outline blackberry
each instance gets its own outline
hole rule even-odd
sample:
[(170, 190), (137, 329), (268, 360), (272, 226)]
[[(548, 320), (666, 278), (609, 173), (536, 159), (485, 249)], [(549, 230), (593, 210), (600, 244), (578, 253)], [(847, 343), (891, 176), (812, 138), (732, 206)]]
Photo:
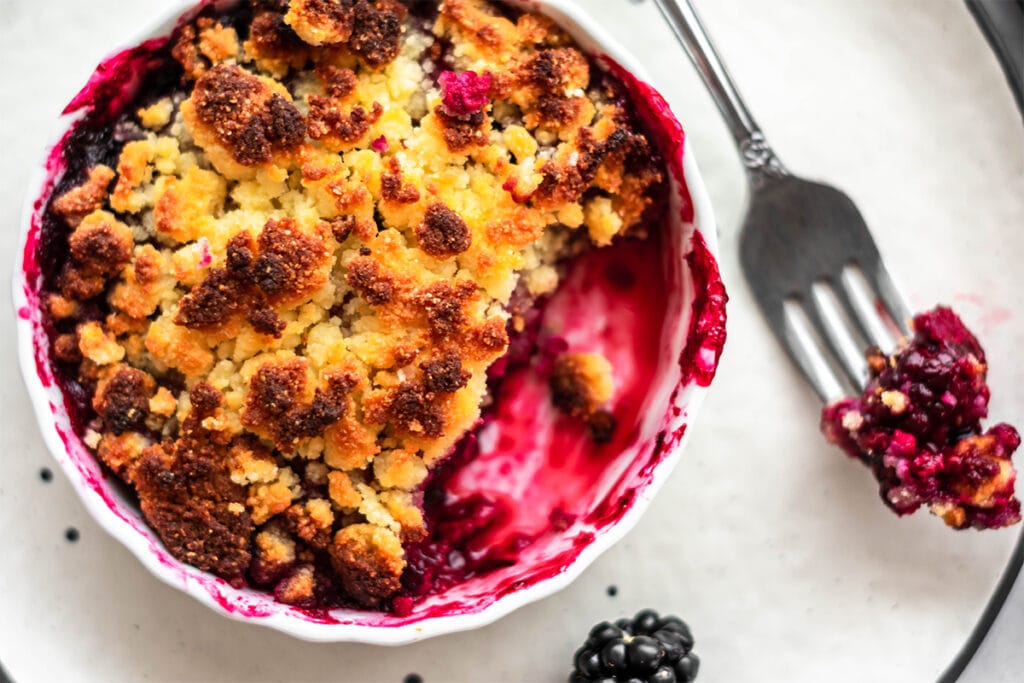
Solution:
[(631, 618), (618, 619), (615, 623), (601, 622), (592, 628), (585, 643), (574, 655), (574, 669), (569, 678), (569, 683), (612, 682), (647, 683), (689, 683), (695, 680), (699, 669), (699, 658), (692, 651), (695, 641), (687, 624), (675, 616), (661, 617), (655, 610), (644, 609)]

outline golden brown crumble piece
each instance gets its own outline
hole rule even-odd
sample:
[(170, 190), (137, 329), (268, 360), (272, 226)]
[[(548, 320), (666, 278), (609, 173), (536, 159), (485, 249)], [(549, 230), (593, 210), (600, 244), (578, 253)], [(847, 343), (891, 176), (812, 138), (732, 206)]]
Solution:
[(594, 114), (594, 106), (583, 92), (590, 82), (589, 64), (583, 54), (575, 48), (549, 48), (539, 50), (523, 63), (516, 73), (517, 87), (512, 89), (511, 98), (525, 111), (524, 124), (529, 129), (540, 127), (559, 129), (588, 123)]
[(575, 417), (587, 417), (594, 413), (611, 398), (613, 389), (611, 365), (604, 356), (595, 353), (575, 352), (562, 353), (557, 359), (549, 380), (553, 403), (560, 410)]
[(465, 386), (471, 376), (469, 372), (463, 369), (461, 358), (457, 351), (450, 350), (437, 358), (423, 362), (420, 366), (424, 374), (423, 384), (428, 393), (452, 393)]
[(361, 255), (350, 262), (347, 282), (352, 287), (369, 303), (373, 305), (382, 305), (391, 302), (397, 289), (394, 280), (385, 273), (378, 262), (370, 257)]
[(224, 269), (213, 269), (208, 276), (191, 290), (189, 294), (182, 298), (175, 320), (176, 324), (199, 330), (210, 329), (220, 326), (247, 309), (250, 288), (246, 282), (234, 276), (231, 271)]
[(246, 315), (247, 320), (257, 332), (277, 338), (280, 338), (287, 325), (287, 324), (272, 308), (266, 307), (264, 308), (253, 308), (248, 311)]
[(167, 387), (159, 387), (149, 403), (149, 409), (150, 413), (163, 417), (170, 417), (176, 411), (177, 405), (177, 400)]
[(208, 17), (200, 17), (193, 23), (187, 24), (179, 29), (176, 39), (171, 49), (171, 55), (183, 68), (185, 77), (192, 80), (198, 79), (213, 65), (237, 56), (239, 50), (238, 37), (234, 29), (223, 25)]
[(254, 538), (252, 562), (249, 568), (249, 575), (256, 585), (272, 585), (281, 579), (284, 575), (290, 571), (297, 559), (296, 543), (284, 529), (278, 523), (272, 522), (262, 530), (257, 533)]
[(569, 202), (578, 201), (596, 177), (600, 167), (607, 156), (625, 144), (628, 138), (628, 133), (621, 129), (616, 129), (603, 141), (596, 140), (592, 130), (584, 127), (577, 135), (575, 152), (563, 164), (558, 160), (548, 161), (541, 169), (543, 179), (532, 198), (534, 204), (540, 206), (553, 206)]
[(73, 333), (66, 333), (58, 336), (55, 340), (53, 346), (53, 352), (55, 357), (62, 362), (71, 363), (77, 363), (81, 361), (83, 356), (79, 348), (77, 335)]
[(314, 499), (301, 503), (292, 504), (283, 514), (286, 526), (293, 535), (313, 548), (321, 550), (327, 549), (331, 542), (331, 533), (334, 520), (334, 514), (328, 501), (323, 499)]
[(260, 290), (264, 293), (271, 304), (275, 304), (301, 299), (311, 291), (321, 287), (326, 278), (323, 268), (330, 254), (324, 242), (325, 235), (319, 231), (309, 234), (303, 233), (295, 219), (286, 218), (267, 222), (257, 241), (259, 249), (258, 255), (253, 263), (251, 276)]
[(302, 607), (312, 607), (316, 605), (316, 576), (314, 566), (306, 564), (299, 567), (280, 582), (275, 589), (275, 596), (281, 603)]
[(299, 440), (320, 435), (329, 427), (343, 417), (348, 407), (347, 395), (358, 383), (358, 378), (347, 372), (331, 371), (324, 375), (325, 386), (314, 390), (310, 400), (308, 361), (301, 358), (295, 358), (279, 363), (267, 362), (259, 368), (250, 383), (250, 391), (241, 415), (242, 424), (271, 438), (280, 450), (291, 453)]
[(465, 37), (497, 52), (502, 48), (510, 47), (516, 40), (516, 26), (508, 19), (498, 16), (492, 8), (477, 0), (446, 0), (441, 7), (441, 16), (452, 21), (463, 29)]
[(978, 465), (986, 462), (988, 471), (985, 475), (967, 476), (954, 479), (953, 491), (957, 494), (960, 504), (932, 504), (932, 511), (941, 517), (951, 527), (962, 528), (967, 524), (968, 508), (993, 508), (1006, 494), (1007, 488), (1012, 486), (1016, 473), (1011, 459), (1002, 452), (997, 436), (991, 432), (967, 436), (956, 443), (951, 460), (962, 462), (971, 462), (976, 471), (982, 472), (987, 469)]
[(329, 228), (334, 239), (340, 244), (346, 241), (351, 234), (353, 234), (357, 220), (355, 216), (347, 215), (333, 218), (328, 221)]
[(590, 78), (588, 62), (582, 53), (574, 48), (552, 48), (539, 50), (525, 64), (520, 77), (524, 85), (531, 86), (544, 93), (553, 94), (562, 93), (567, 90), (585, 88), (589, 82)]
[(405, 566), (404, 554), (400, 540), (396, 534), (388, 529), (368, 524), (353, 524), (338, 531), (330, 548), (332, 564), (340, 576), (346, 593), (364, 607), (378, 607), (382, 601), (395, 593), (400, 587), (401, 574)]
[[(389, 513), (401, 527), (401, 539), (403, 543), (415, 543), (424, 539), (427, 533), (422, 512), (415, 502), (412, 494), (405, 491), (393, 490), (382, 493), (379, 498)], [(421, 478), (409, 487), (414, 488), (423, 483)]]
[(105, 276), (117, 274), (130, 259), (133, 245), (131, 230), (115, 219), (112, 215), (102, 212), (94, 212), (81, 221), (69, 238), (69, 245), (72, 257), (84, 271)]
[(301, 114), (284, 94), (271, 88), (267, 82), (235, 65), (218, 64), (197, 80), (187, 107), (183, 105), (187, 121), (198, 143), (205, 148), (215, 143), (223, 147), (235, 161), (244, 166), (255, 166), (269, 163), (276, 154), (294, 151), (303, 141), (305, 136), (305, 124)]
[(175, 42), (171, 50), (171, 55), (182, 66), (185, 76), (192, 79), (199, 78), (209, 66), (202, 57), (196, 44), (197, 34), (196, 27), (192, 24), (187, 24), (180, 29)]
[(428, 437), (437, 437), (444, 433), (444, 409), (432, 401), (432, 397), (420, 383), (408, 381), (402, 383), (390, 393), (386, 404), (389, 421), (402, 431), (414, 434), (422, 434)]
[(445, 112), (441, 106), (434, 110), (443, 138), (450, 152), (462, 153), (487, 144), (488, 138), (486, 130), (487, 117), (482, 111), (476, 112), (466, 117), (453, 116)]
[(471, 235), (469, 227), (463, 219), (444, 203), (436, 202), (428, 207), (423, 220), (415, 229), (415, 233), (421, 247), (427, 254), (439, 258), (446, 258), (457, 255), (469, 249), (471, 242)]
[(123, 364), (113, 367), (108, 375), (100, 381), (92, 402), (93, 406), (106, 428), (117, 435), (128, 431), (137, 431), (142, 428), (149, 410), (149, 400), (157, 388), (152, 376), (141, 370)]
[(250, 391), (242, 417), (243, 424), (258, 428), (269, 433), (274, 431), (272, 425), (280, 420), (282, 416), (306, 399), (308, 379), (308, 362), (301, 358), (293, 358), (281, 363), (267, 363), (261, 366), (250, 382)]
[(378, 120), (383, 112), (382, 106), (375, 102), (368, 113), (360, 104), (345, 112), (334, 99), (317, 95), (309, 95), (310, 109), (306, 124), (310, 138), (324, 141), (335, 146), (349, 145), (358, 141), (366, 135), (372, 124)]
[(361, 504), (361, 497), (358, 492), (354, 487), (350, 478), (345, 472), (335, 470), (328, 473), (329, 489), (329, 495), (332, 501), (340, 508), (354, 510)]
[(396, 58), (401, 49), (402, 23), (408, 13), (407, 7), (396, 0), (378, 0), (374, 3), (367, 0), (355, 0), (352, 34), (347, 43), (348, 48), (362, 60), (371, 69), (381, 68)]
[(62, 320), (72, 316), (78, 311), (78, 302), (73, 299), (65, 297), (55, 293), (50, 293), (46, 298), (46, 304), (47, 310), (52, 317), (57, 320)]
[(395, 0), (291, 0), (283, 20), (303, 42), (314, 47), (344, 46), (359, 58), (368, 67), (373, 69), (380, 68), (395, 59), (400, 51), (403, 23), (408, 11), (405, 5)]
[(425, 311), (430, 331), (438, 338), (447, 338), (459, 333), (466, 320), (464, 304), (473, 298), (477, 290), (476, 284), (470, 281), (462, 280), (454, 284), (444, 281), (439, 281), (422, 289), (414, 295), (414, 301)]
[(354, 10), (355, 0), (291, 0), (288, 4), (288, 11), (284, 18), (286, 22), (304, 42), (314, 46), (343, 43), (351, 37), (354, 25)]
[(118, 274), (130, 260), (133, 242), (131, 229), (106, 212), (97, 210), (84, 217), (69, 237), (71, 259), (64, 264), (59, 278), (61, 293), (68, 299), (83, 301), (94, 297), (102, 293), (109, 278)]
[(175, 323), (196, 330), (211, 330), (219, 328), (244, 313), (248, 321), (258, 332), (277, 337), (284, 330), (284, 323), (270, 306), (304, 298), (310, 292), (322, 286), (327, 277), (323, 269), (329, 256), (324, 243), (325, 229), (309, 234), (303, 233), (293, 219), (269, 220), (256, 241), (246, 232), (237, 233), (227, 244), (226, 268), (215, 268), (180, 301)]
[(415, 184), (403, 182), (400, 163), (396, 157), (392, 157), (389, 163), (390, 171), (381, 174), (381, 200), (403, 204), (409, 204), (418, 202), (421, 195)]
[(130, 482), (130, 474), (135, 463), (146, 449), (151, 445), (150, 440), (135, 432), (125, 432), (121, 434), (108, 432), (103, 434), (97, 448), (97, 454), (101, 461), (116, 474), (123, 479)]
[(251, 55), (261, 67), (270, 71), (277, 77), (283, 76), (290, 67), (299, 68), (308, 60), (310, 51), (308, 46), (284, 20), (284, 8), (269, 8), (256, 12), (249, 28), (249, 37), (244, 46), (247, 53)]
[(210, 416), (216, 390), (207, 386), (191, 392), (192, 410), (182, 425), (178, 439), (147, 448), (133, 467), (131, 478), (138, 492), (143, 512), (167, 548), (176, 558), (222, 577), (234, 585), (244, 585), (244, 576), (251, 560), (249, 546), (254, 524), (245, 506), (246, 489), (232, 481), (227, 448), (217, 442), (217, 436), (201, 426), (203, 419)]
[(491, 318), (467, 331), (465, 343), (464, 358), (480, 361), (492, 361), (502, 355), (508, 347), (509, 338), (505, 321), (499, 318)]
[(109, 193), (109, 187), (115, 176), (114, 170), (104, 164), (98, 164), (89, 170), (87, 178), (84, 183), (68, 191), (54, 201), (52, 207), (54, 212), (63, 217), (69, 226), (76, 227), (82, 220), (86, 216), (97, 210), (101, 209)]
[(359, 79), (353, 70), (329, 64), (322, 64), (317, 67), (316, 72), (321, 81), (328, 96), (336, 100), (344, 100), (355, 90), (359, 83)]
[(206, 382), (198, 382), (189, 392), (190, 405), (197, 416), (208, 417), (222, 403), (222, 395), (216, 388)]
[(118, 343), (112, 330), (104, 328), (102, 324), (96, 321), (89, 321), (78, 326), (76, 333), (79, 350), (83, 356), (99, 366), (103, 366), (118, 362), (124, 358), (125, 352), (123, 347)]

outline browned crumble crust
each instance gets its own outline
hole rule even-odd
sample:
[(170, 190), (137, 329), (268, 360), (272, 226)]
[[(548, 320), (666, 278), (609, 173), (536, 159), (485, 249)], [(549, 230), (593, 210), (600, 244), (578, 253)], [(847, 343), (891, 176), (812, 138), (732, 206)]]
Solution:
[(180, 428), (180, 437), (175, 441), (152, 446), (144, 451), (133, 468), (130, 478), (139, 495), (143, 512), (174, 555), (204, 570), (213, 572), (235, 583), (241, 583), (252, 558), (248, 549), (253, 526), (245, 507), (245, 488), (232, 482), (228, 465), (217, 436), (202, 426), (204, 419), (210, 417), (219, 405), (220, 395), (213, 387), (201, 382), (189, 393), (194, 406)]
[(275, 595), (280, 602), (300, 607), (312, 607), (316, 605), (316, 583), (313, 565), (305, 564), (297, 568), (294, 572), (282, 579), (275, 591)]
[(371, 3), (365, 0), (355, 0), (352, 34), (348, 41), (348, 48), (362, 60), (369, 68), (380, 68), (398, 56), (401, 45), (402, 22), (407, 14), (407, 8), (395, 0), (380, 0)]
[(183, 26), (171, 48), (171, 56), (182, 65), (186, 77), (193, 79), (199, 78), (214, 64), (236, 56), (239, 49), (237, 32), (232, 28), (228, 28), (207, 17), (199, 17), (195, 23)]
[[(69, 254), (44, 302), (60, 331), (52, 339), (53, 357), (76, 372), (95, 412), (83, 438), (109, 468), (137, 490), (143, 513), (174, 556), (227, 579), (271, 589), (281, 602), (308, 607), (347, 601), (379, 608), (401, 587), (405, 544), (426, 538), (420, 490), (429, 473), (476, 422), (486, 395), (486, 371), (508, 348), (513, 292), (523, 301), (552, 292), (560, 277), (556, 264), (577, 230), (600, 246), (636, 228), (663, 176), (656, 154), (614, 88), (551, 20), (527, 12), (511, 18), (484, 0), (444, 0), (430, 26), (396, 0), (253, 0), (249, 25), (205, 13), (176, 32), (168, 51), (182, 68), (182, 93), (151, 102), (127, 122), (144, 133), (123, 145), (115, 168), (96, 164), (80, 184), (54, 200), (50, 208), (67, 226)], [(592, 438), (603, 443), (613, 435), (610, 367), (592, 354), (565, 354), (550, 379), (556, 406), (587, 421)], [(436, 76), (441, 69), (489, 74), (488, 102), (478, 111), (459, 113), (447, 106)]]
[(359, 80), (356, 74), (352, 69), (344, 68), (329, 64), (323, 64), (316, 67), (316, 72), (323, 85), (325, 91), (328, 96), (337, 100), (344, 100), (355, 91), (359, 84)]
[(350, 0), (296, 0), (290, 3), (289, 11), (285, 18), (286, 22), (291, 25), (301, 39), (311, 45), (335, 44), (344, 43), (351, 37), (354, 25), (354, 2)]
[[(68, 238), (72, 258), (65, 264), (59, 277), (61, 292), (67, 299), (86, 300), (101, 294), (108, 280), (119, 273), (129, 261), (133, 244), (131, 230), (108, 213), (100, 210), (95, 210), (79, 220), (77, 226)], [(68, 198), (70, 193), (59, 199)]]
[(331, 547), (331, 558), (335, 569), (340, 576), (346, 593), (355, 597), (364, 607), (376, 607), (400, 588), (401, 573), (404, 568), (404, 561), (396, 558), (401, 557), (401, 542), (392, 532), (369, 524), (356, 524), (346, 527), (338, 532)]
[(463, 369), (461, 359), (457, 351), (448, 350), (441, 357), (424, 362), (420, 366), (424, 373), (424, 387), (428, 393), (449, 393), (454, 392), (466, 385), (471, 376), (469, 372)]
[(304, 140), (306, 130), (302, 116), (288, 98), (273, 90), (270, 85), (239, 67), (220, 63), (197, 80), (191, 101), (193, 116), (191, 125), (198, 134), (211, 136), (226, 149), (234, 160), (245, 166), (254, 166), (270, 162), (276, 153), (292, 151)]
[(467, 250), (471, 243), (471, 234), (469, 228), (463, 219), (445, 204), (439, 202), (429, 205), (422, 221), (416, 228), (415, 233), (421, 248), (426, 253), (439, 258), (445, 258), (457, 255)]
[(99, 382), (93, 401), (93, 407), (103, 420), (106, 427), (116, 435), (128, 431), (138, 431), (143, 425), (148, 412), (149, 400), (155, 389), (155, 381), (151, 376), (140, 370), (122, 365), (112, 368), (112, 373)]
[(328, 255), (325, 249), (323, 232), (318, 225), (314, 235), (303, 235), (292, 219), (269, 220), (255, 242), (248, 232), (241, 232), (228, 241), (226, 255), (226, 268), (215, 268), (181, 300), (175, 323), (192, 329), (207, 330), (224, 326), (242, 313), (258, 332), (279, 337), (286, 325), (270, 306), (301, 298), (307, 293), (323, 285), (324, 278), (319, 272)]
[(325, 140), (336, 146), (348, 145), (357, 142), (366, 135), (370, 128), (381, 116), (383, 109), (379, 103), (374, 102), (369, 113), (361, 106), (357, 105), (347, 112), (331, 98), (311, 95), (309, 99), (310, 111), (307, 121), (309, 137), (318, 140)]
[(308, 60), (310, 48), (285, 21), (283, 13), (287, 8), (287, 3), (281, 3), (283, 7), (273, 7), (274, 3), (257, 3), (267, 6), (266, 11), (257, 11), (250, 26), (249, 37), (244, 46), (247, 53), (251, 55), (261, 67), (275, 74), (285, 74), (290, 67), (299, 68)]
[(91, 169), (84, 184), (71, 190), (53, 202), (52, 210), (57, 214), (63, 217), (70, 226), (76, 227), (85, 216), (97, 210), (101, 209), (108, 195), (108, 189), (116, 174), (114, 170), (100, 163)]
[(381, 200), (402, 204), (410, 204), (419, 202), (421, 195), (415, 184), (403, 182), (400, 164), (395, 156), (389, 162), (389, 171), (381, 174)]
[(473, 148), (485, 145), (488, 139), (486, 131), (487, 117), (481, 112), (477, 112), (466, 118), (452, 116), (445, 112), (441, 106), (434, 111), (442, 131), (443, 138), (449, 151), (454, 152), (465, 152)]

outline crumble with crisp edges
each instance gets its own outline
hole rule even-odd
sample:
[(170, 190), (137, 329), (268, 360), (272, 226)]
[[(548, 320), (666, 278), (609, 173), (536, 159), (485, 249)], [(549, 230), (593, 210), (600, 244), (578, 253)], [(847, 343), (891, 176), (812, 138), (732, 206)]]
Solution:
[[(403, 546), (426, 536), (421, 490), (426, 477), (476, 422), (487, 399), (487, 372), (522, 326), (521, 310), (558, 287), (560, 258), (638, 231), (664, 188), (662, 163), (618, 85), (546, 17), (479, 0), (403, 3), (392, 0), (252, 0), (220, 15), (210, 7), (176, 30), (166, 50), (175, 85), (114, 122), (118, 147), (110, 163), (95, 163), (47, 208), (62, 221), (67, 248), (45, 296), (53, 357), (83, 388), (90, 414), (82, 436), (101, 461), (137, 492), (143, 514), (174, 556), (233, 583), (267, 588), (282, 602), (306, 607), (351, 604), (378, 609), (399, 591), (406, 563)], [(595, 439), (606, 439), (615, 419), (600, 408), (611, 392), (611, 368), (603, 358), (577, 353), (559, 360), (551, 385), (557, 406), (590, 422)]]

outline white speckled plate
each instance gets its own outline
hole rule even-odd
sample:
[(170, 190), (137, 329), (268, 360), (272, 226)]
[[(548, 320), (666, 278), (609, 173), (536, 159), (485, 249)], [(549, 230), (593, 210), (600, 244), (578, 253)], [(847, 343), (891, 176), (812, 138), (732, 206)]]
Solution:
[[(37, 471), (51, 462), (33, 426), (13, 362), (0, 367), (0, 606), (0, 659), (17, 680), (337, 680), (398, 682), (412, 670), (433, 681), (558, 681), (568, 673), (570, 654), (593, 622), (652, 606), (679, 613), (693, 625), (703, 663), (700, 681), (923, 682), (936, 680), (968, 637), (1008, 559), (1016, 532), (952, 533), (927, 516), (898, 520), (882, 507), (866, 471), (823, 443), (816, 431), (816, 399), (791, 370), (755, 311), (734, 257), (736, 228), (744, 202), (743, 178), (726, 130), (688, 63), (650, 2), (580, 0), (587, 10), (636, 55), (673, 105), (696, 147), (722, 232), (723, 271), (731, 287), (730, 338), (719, 374), (683, 460), (632, 534), (594, 563), (570, 588), (479, 630), (389, 650), (357, 645), (314, 645), (224, 620), (153, 578), (91, 522), (64, 481), (41, 484)], [(915, 307), (949, 301), (979, 333), (991, 359), (992, 416), (1021, 423), (1024, 412), (1024, 312), (1024, 132), (998, 65), (962, 3), (951, 0), (696, 0), (759, 121), (789, 168), (840, 184), (856, 200)], [(21, 175), (46, 143), (35, 121), (50, 121), (111, 45), (125, 41), (164, 1), (0, 0), (0, 142), (5, 152), (0, 193), (4, 225), (14, 226), (27, 179)], [(1019, 642), (971, 679), (985, 683), (1021, 680), (1024, 658)], [(0, 263), (14, 263), (14, 233), (0, 237)], [(14, 358), (11, 327), (0, 338), (0, 356)], [(73, 524), (83, 533), (77, 545), (64, 542), (64, 529)]]

